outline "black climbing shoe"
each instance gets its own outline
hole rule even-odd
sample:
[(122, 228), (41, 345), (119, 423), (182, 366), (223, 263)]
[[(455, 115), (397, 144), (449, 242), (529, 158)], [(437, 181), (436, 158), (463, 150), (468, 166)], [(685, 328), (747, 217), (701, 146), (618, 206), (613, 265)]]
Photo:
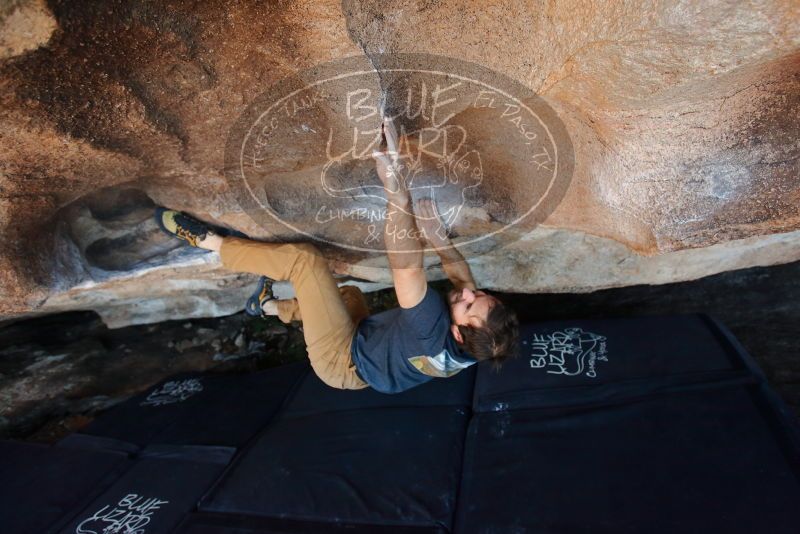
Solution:
[(254, 293), (247, 299), (245, 310), (248, 315), (259, 317), (265, 317), (262, 308), (264, 303), (275, 298), (272, 289), (273, 280), (265, 276), (262, 276)]
[(184, 213), (168, 209), (161, 207), (157, 207), (155, 214), (155, 219), (161, 229), (165, 232), (173, 236), (186, 241), (192, 246), (197, 247), (198, 240), (204, 239), (211, 228), (207, 225)]

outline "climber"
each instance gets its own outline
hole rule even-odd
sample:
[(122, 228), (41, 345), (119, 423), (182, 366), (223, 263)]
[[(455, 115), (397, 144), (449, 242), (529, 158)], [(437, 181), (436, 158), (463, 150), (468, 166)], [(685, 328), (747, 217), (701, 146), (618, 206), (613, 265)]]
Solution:
[[(355, 286), (338, 287), (324, 258), (316, 247), (307, 243), (269, 243), (219, 235), (209, 226), (184, 213), (158, 207), (155, 218), (162, 230), (195, 246), (217, 252), (225, 268), (262, 275), (255, 293), (248, 301), (246, 309), (250, 314), (277, 315), (284, 323), (301, 319), (310, 363), (321, 380), (330, 386), (342, 389), (359, 389), (370, 387), (385, 393), (397, 393), (438, 377), (449, 377), (480, 360), (492, 360), (496, 365), (517, 351), (518, 325), (516, 315), (496, 297), (477, 288), (467, 263), (447, 237), (438, 236), (437, 206), (429, 199), (420, 199), (412, 212), (410, 195), (397, 178), (397, 134), (390, 121), (384, 121), (384, 136), (387, 150), (374, 152), (378, 175), (384, 185), (388, 205), (384, 236), (399, 308), (371, 315), (362, 292)], [(423, 263), (422, 238), (439, 253), (443, 268), (455, 288), (448, 293), (448, 303), (427, 284)], [(271, 291), (271, 280), (290, 280), (294, 288), (296, 298), (276, 300)]]

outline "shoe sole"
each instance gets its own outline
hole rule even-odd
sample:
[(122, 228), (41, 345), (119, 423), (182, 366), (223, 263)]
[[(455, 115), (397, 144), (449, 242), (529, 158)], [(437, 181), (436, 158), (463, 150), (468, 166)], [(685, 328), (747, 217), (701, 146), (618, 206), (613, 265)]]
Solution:
[[(261, 308), (261, 303), (259, 298), (265, 286), (272, 283), (272, 280), (265, 276), (263, 276), (259, 279), (259, 283), (254, 293), (250, 296), (246, 302), (245, 310), (246, 314), (256, 317), (265, 317)], [(270, 296), (267, 300), (274, 299), (274, 296)], [(270, 287), (269, 294), (272, 295), (272, 291)]]
[(173, 211), (167, 209), (163, 207), (157, 207), (155, 211), (155, 218), (157, 223), (159, 227), (164, 233), (168, 234), (173, 237), (180, 239), (175, 233), (166, 228), (163, 222), (163, 214), (169, 211)]

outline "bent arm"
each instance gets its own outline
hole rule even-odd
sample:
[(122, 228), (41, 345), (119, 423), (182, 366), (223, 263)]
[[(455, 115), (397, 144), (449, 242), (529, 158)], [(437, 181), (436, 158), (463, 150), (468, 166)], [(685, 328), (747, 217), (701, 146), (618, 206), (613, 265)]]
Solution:
[(417, 224), (423, 232), (428, 243), (434, 248), (441, 260), (442, 267), (448, 278), (458, 291), (465, 287), (475, 291), (477, 288), (469, 266), (462, 254), (457, 250), (448, 237), (441, 237), (439, 230), (442, 224), (435, 204), (430, 198), (419, 199), (414, 211), (417, 216)]
[(473, 291), (477, 289), (475, 282), (468, 263), (458, 250), (453, 246), (449, 239), (447, 239), (447, 246), (435, 249), (441, 260), (443, 269), (451, 282), (458, 291), (465, 287)]

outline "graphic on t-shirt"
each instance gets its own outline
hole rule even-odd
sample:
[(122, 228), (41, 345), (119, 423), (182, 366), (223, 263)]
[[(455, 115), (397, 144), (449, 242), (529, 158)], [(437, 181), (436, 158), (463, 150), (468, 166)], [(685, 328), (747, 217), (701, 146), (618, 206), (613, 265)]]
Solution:
[(203, 391), (202, 383), (197, 379), (188, 379), (184, 380), (167, 382), (161, 387), (150, 393), (144, 401), (139, 404), (142, 406), (161, 406), (180, 402), (185, 400), (197, 393)]
[(608, 362), (607, 355), (606, 338), (597, 334), (586, 332), (578, 327), (574, 327), (546, 334), (534, 334), (527, 340), (523, 341), (523, 345), (530, 351), (530, 368), (546, 369), (547, 373), (571, 376), (584, 375), (591, 378), (597, 378), (597, 362), (601, 361)]
[(409, 358), (409, 360), (415, 368), (424, 374), (435, 377), (450, 377), (476, 362), (461, 362), (452, 357), (446, 348), (442, 352), (435, 356), (425, 356), (425, 355)]

